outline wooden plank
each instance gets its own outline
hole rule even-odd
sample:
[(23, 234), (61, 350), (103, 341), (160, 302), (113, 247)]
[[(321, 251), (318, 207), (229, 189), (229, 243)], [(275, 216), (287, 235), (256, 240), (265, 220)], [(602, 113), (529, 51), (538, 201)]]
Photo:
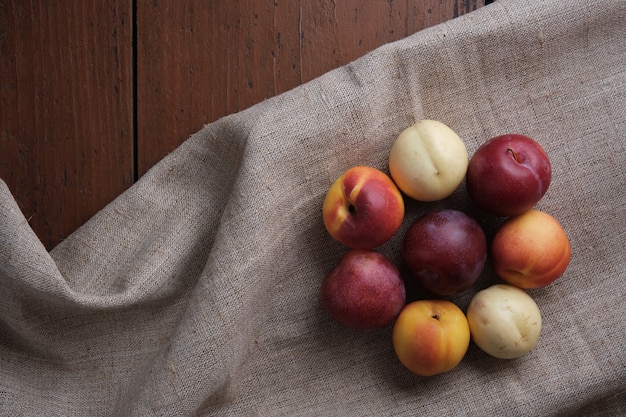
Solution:
[(96, 2), (74, 1), (50, 2), (43, 0), (27, 2), (14, 0), (0, 2), (0, 91), (1, 95), (0, 130), (0, 176), (7, 184), (32, 227), (47, 248), (53, 247), (129, 186), (133, 182), (132, 155), (132, 6), (125, 1)]
[(274, 2), (253, 0), (221, 2), (192, 1), (188, 2), (157, 2), (142, 0), (137, 3), (137, 28), (138, 38), (137, 61), (137, 86), (138, 108), (137, 123), (138, 139), (138, 172), (142, 174), (204, 124), (221, 116), (235, 112), (274, 94), (271, 73), (273, 62), (271, 54), (273, 46), (273, 16)]
[(288, 90), (349, 62), (384, 44), (478, 8), (484, 4), (482, 0), (379, 0), (365, 2), (361, 0), (296, 0), (292, 1), (256, 0), (165, 2), (138, 0), (137, 7), (138, 59), (137, 63), (138, 85), (138, 173), (142, 174), (206, 123), (239, 111)]

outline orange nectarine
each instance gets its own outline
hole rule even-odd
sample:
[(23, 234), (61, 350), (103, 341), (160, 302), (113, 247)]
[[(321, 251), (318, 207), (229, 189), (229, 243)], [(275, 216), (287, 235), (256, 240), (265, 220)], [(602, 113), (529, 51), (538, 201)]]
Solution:
[(458, 365), (466, 353), (469, 346), (470, 336), (469, 326), (466, 317), (460, 308), (450, 301), (444, 300), (419, 300), (407, 304), (400, 312), (393, 327), (392, 338), (393, 347), (400, 362), (411, 371), (422, 376), (431, 376), (449, 371)]
[(495, 272), (505, 281), (520, 288), (528, 289), (546, 286), (562, 276), (570, 262), (572, 249), (568, 236), (560, 224), (553, 216), (538, 210), (530, 210), (518, 216), (510, 218), (499, 228), (494, 237), (491, 250)]

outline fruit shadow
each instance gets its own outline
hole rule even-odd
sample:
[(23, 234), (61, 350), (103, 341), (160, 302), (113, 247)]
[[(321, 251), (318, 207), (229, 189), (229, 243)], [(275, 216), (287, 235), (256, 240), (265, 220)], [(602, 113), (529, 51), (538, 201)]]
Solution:
[(420, 217), (425, 214), (432, 211), (446, 209), (458, 210), (475, 219), (481, 226), (489, 243), (506, 218), (495, 216), (486, 212), (473, 203), (468, 193), (465, 180), (464, 179), (457, 189), (449, 196), (445, 199), (433, 202), (423, 202), (414, 200), (403, 194), (405, 205), (405, 218), (403, 224), (397, 234), (403, 235), (411, 224)]

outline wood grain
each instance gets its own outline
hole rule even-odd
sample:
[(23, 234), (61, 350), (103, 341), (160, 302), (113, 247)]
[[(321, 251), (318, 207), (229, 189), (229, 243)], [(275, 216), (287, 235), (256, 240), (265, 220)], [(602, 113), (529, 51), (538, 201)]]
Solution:
[(0, 2), (0, 49), (2, 60), (0, 67), (1, 110), (0, 117), (0, 177), (6, 182), (27, 219), (46, 247), (51, 248), (91, 217), (97, 211), (132, 184), (132, 152), (133, 134), (132, 117), (131, 6), (123, 1), (97, 2), (72, 1), (50, 2), (44, 0), (27, 2), (17, 0)]
[(140, 176), (204, 125), (286, 91), (353, 60), (382, 45), (483, 6), (483, 0), (292, 0), (170, 1), (148, 0), (93, 2), (70, 0), (62, 2), (0, 0), (0, 176), (8, 185), (34, 230), (49, 250), (126, 189)]
[(143, 0), (137, 3), (138, 45), (138, 172), (142, 174), (206, 123), (247, 108), (263, 100), (286, 91), (356, 59), (379, 46), (405, 37), (422, 29), (445, 21), (481, 7), (484, 3), (480, 0), (381, 0), (364, 2), (359, 0), (299, 0), (289, 1), (267, 0), (234, 0), (227, 2), (192, 2), (185, 5)]

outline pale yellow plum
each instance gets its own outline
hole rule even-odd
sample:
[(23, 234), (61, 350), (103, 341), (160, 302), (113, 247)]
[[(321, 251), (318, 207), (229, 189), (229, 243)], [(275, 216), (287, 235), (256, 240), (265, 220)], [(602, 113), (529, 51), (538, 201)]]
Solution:
[(467, 318), (469, 325), (472, 339), (477, 346), (490, 355), (502, 359), (512, 359), (520, 357), (526, 354), (536, 346), (539, 338), (542, 326), (542, 320), (540, 311), (534, 300), (522, 289), (506, 284), (496, 284), (475, 294), (470, 303), (467, 310)]
[(389, 159), (389, 167), (391, 176), (400, 190), (413, 199), (421, 201), (436, 201), (446, 198), (456, 190), (464, 178), (469, 164), (469, 157), (465, 144), (457, 134), (445, 124), (435, 120), (421, 120), (401, 132), (391, 148)]

